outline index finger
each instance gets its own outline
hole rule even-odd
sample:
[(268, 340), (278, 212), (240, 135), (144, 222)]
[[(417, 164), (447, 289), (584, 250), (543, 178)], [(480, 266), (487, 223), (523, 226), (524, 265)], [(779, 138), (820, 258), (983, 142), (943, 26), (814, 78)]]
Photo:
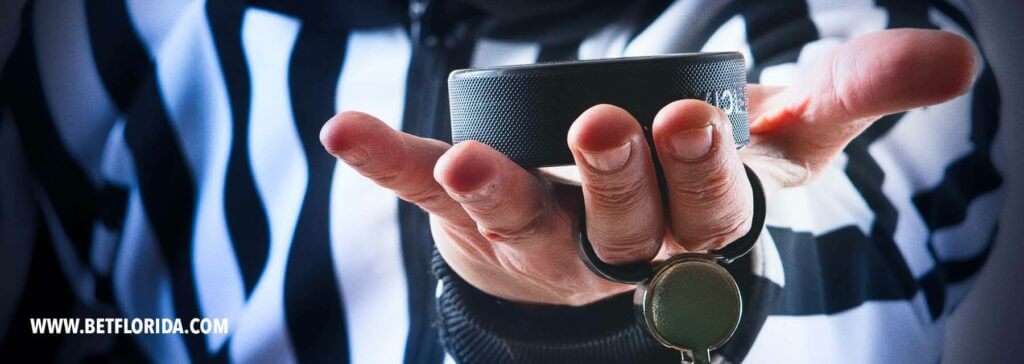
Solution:
[(379, 185), (393, 191), (398, 197), (417, 205), (430, 213), (457, 223), (472, 224), (472, 221), (459, 204), (450, 198), (444, 190), (433, 178), (433, 169), (441, 155), (451, 147), (447, 144), (436, 140), (421, 138), (394, 130), (373, 116), (363, 113), (350, 111), (341, 113), (331, 118), (322, 129), (320, 137), (322, 143), (327, 151)]

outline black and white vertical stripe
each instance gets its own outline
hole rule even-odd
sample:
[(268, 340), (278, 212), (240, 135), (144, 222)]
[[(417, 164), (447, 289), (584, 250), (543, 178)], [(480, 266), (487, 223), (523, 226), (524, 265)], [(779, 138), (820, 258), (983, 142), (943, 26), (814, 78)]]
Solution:
[[(310, 20), (310, 11), (240, 1), (37, 0), (26, 4), (17, 41), (3, 71), (1, 138), (17, 138), (18, 153), (4, 154), (1, 166), (27, 165), (31, 198), (5, 199), (2, 208), (30, 212), (17, 241), (33, 242), (30, 249), (10, 256), (31, 257), (27, 264), (9, 266), (21, 297), (0, 312), (16, 319), (109, 304), (125, 317), (229, 317), (231, 335), (209, 336), (140, 335), (130, 338), (146, 357), (168, 361), (430, 363), (445, 361), (434, 330), (434, 280), (428, 275), (431, 245), (426, 214), (370, 183), (324, 153), (317, 137), (323, 121), (339, 111), (354, 109), (372, 113), (394, 127), (420, 136), (448, 138), (444, 77), (452, 68), (707, 50), (739, 50), (749, 58), (751, 80), (784, 86), (842, 41), (867, 32), (906, 26), (945, 29), (973, 37), (969, 19), (958, 6), (945, 2), (787, 0), (778, 2), (677, 0), (636, 2), (585, 36), (549, 42), (490, 36), (427, 44), (411, 37), (403, 24), (365, 26), (350, 15), (329, 26)], [(991, 70), (984, 67), (973, 92), (944, 104), (886, 117), (857, 139), (814, 184), (782, 192), (769, 216), (769, 233), (735, 273), (750, 300), (740, 333), (721, 353), (727, 361), (772, 361), (784, 357), (793, 362), (938, 360), (946, 314), (953, 309), (987, 256), (1003, 191), (996, 137), (1000, 97)], [(10, 323), (0, 353), (40, 346)], [(16, 188), (4, 182), (4, 197)]]

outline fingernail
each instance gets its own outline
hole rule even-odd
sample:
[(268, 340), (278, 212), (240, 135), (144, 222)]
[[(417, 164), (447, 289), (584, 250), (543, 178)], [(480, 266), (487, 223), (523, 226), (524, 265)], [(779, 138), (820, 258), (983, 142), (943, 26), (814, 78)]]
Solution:
[(684, 160), (694, 160), (699, 159), (707, 155), (711, 148), (712, 144), (712, 124), (707, 124), (705, 126), (679, 131), (670, 137), (669, 143), (673, 155), (677, 158)]
[(464, 202), (473, 202), (482, 200), (488, 197), (495, 189), (495, 184), (488, 181), (484, 183), (480, 186), (470, 191), (466, 192), (458, 192), (458, 199)]
[(587, 164), (596, 169), (601, 171), (608, 172), (621, 169), (629, 158), (631, 150), (631, 142), (627, 142), (620, 146), (600, 151), (589, 151), (579, 150)]
[(354, 166), (358, 166), (364, 163), (368, 159), (368, 155), (367, 151), (361, 148), (353, 147), (347, 149), (343, 151), (338, 152), (338, 156), (348, 164)]

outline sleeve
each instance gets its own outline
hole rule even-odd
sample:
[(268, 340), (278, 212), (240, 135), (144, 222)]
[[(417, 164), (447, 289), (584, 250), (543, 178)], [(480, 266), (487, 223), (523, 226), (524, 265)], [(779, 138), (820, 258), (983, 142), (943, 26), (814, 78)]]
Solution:
[(447, 352), (458, 362), (475, 363), (657, 363), (677, 363), (680, 359), (679, 353), (663, 347), (650, 337), (633, 313), (631, 292), (620, 295), (582, 307), (518, 304), (488, 295), (465, 282), (449, 267), (435, 249), (431, 268), (439, 281), (438, 314), (440, 336)]

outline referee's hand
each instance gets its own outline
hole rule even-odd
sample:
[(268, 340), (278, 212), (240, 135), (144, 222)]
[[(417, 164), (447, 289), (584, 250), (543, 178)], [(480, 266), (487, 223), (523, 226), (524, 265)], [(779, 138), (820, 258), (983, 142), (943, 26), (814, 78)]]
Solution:
[[(578, 117), (571, 129), (567, 140), (580, 170), (589, 237), (602, 260), (615, 263), (656, 260), (680, 252), (719, 248), (749, 231), (752, 212), (751, 189), (741, 163), (748, 163), (760, 176), (769, 195), (778, 189), (808, 183), (856, 136), (880, 116), (945, 101), (969, 91), (979, 62), (969, 41), (951, 33), (929, 30), (892, 30), (861, 36), (836, 49), (793, 86), (785, 88), (748, 85), (752, 143), (741, 151), (735, 149), (728, 120), (722, 111), (701, 101), (685, 100), (668, 104), (655, 116), (652, 139), (667, 181), (667, 197), (659, 191), (649, 147), (636, 120), (627, 111), (611, 105), (596, 105)], [(448, 264), (469, 283), (492, 295), (519, 302), (582, 305), (628, 290), (633, 287), (609, 282), (591, 273), (577, 256), (574, 241), (580, 189), (553, 184), (524, 169), (490, 147), (476, 142), (463, 142), (455, 146), (394, 131), (370, 115), (346, 111), (327, 121), (320, 138), (327, 150), (379, 184), (429, 212), (436, 245)]]

